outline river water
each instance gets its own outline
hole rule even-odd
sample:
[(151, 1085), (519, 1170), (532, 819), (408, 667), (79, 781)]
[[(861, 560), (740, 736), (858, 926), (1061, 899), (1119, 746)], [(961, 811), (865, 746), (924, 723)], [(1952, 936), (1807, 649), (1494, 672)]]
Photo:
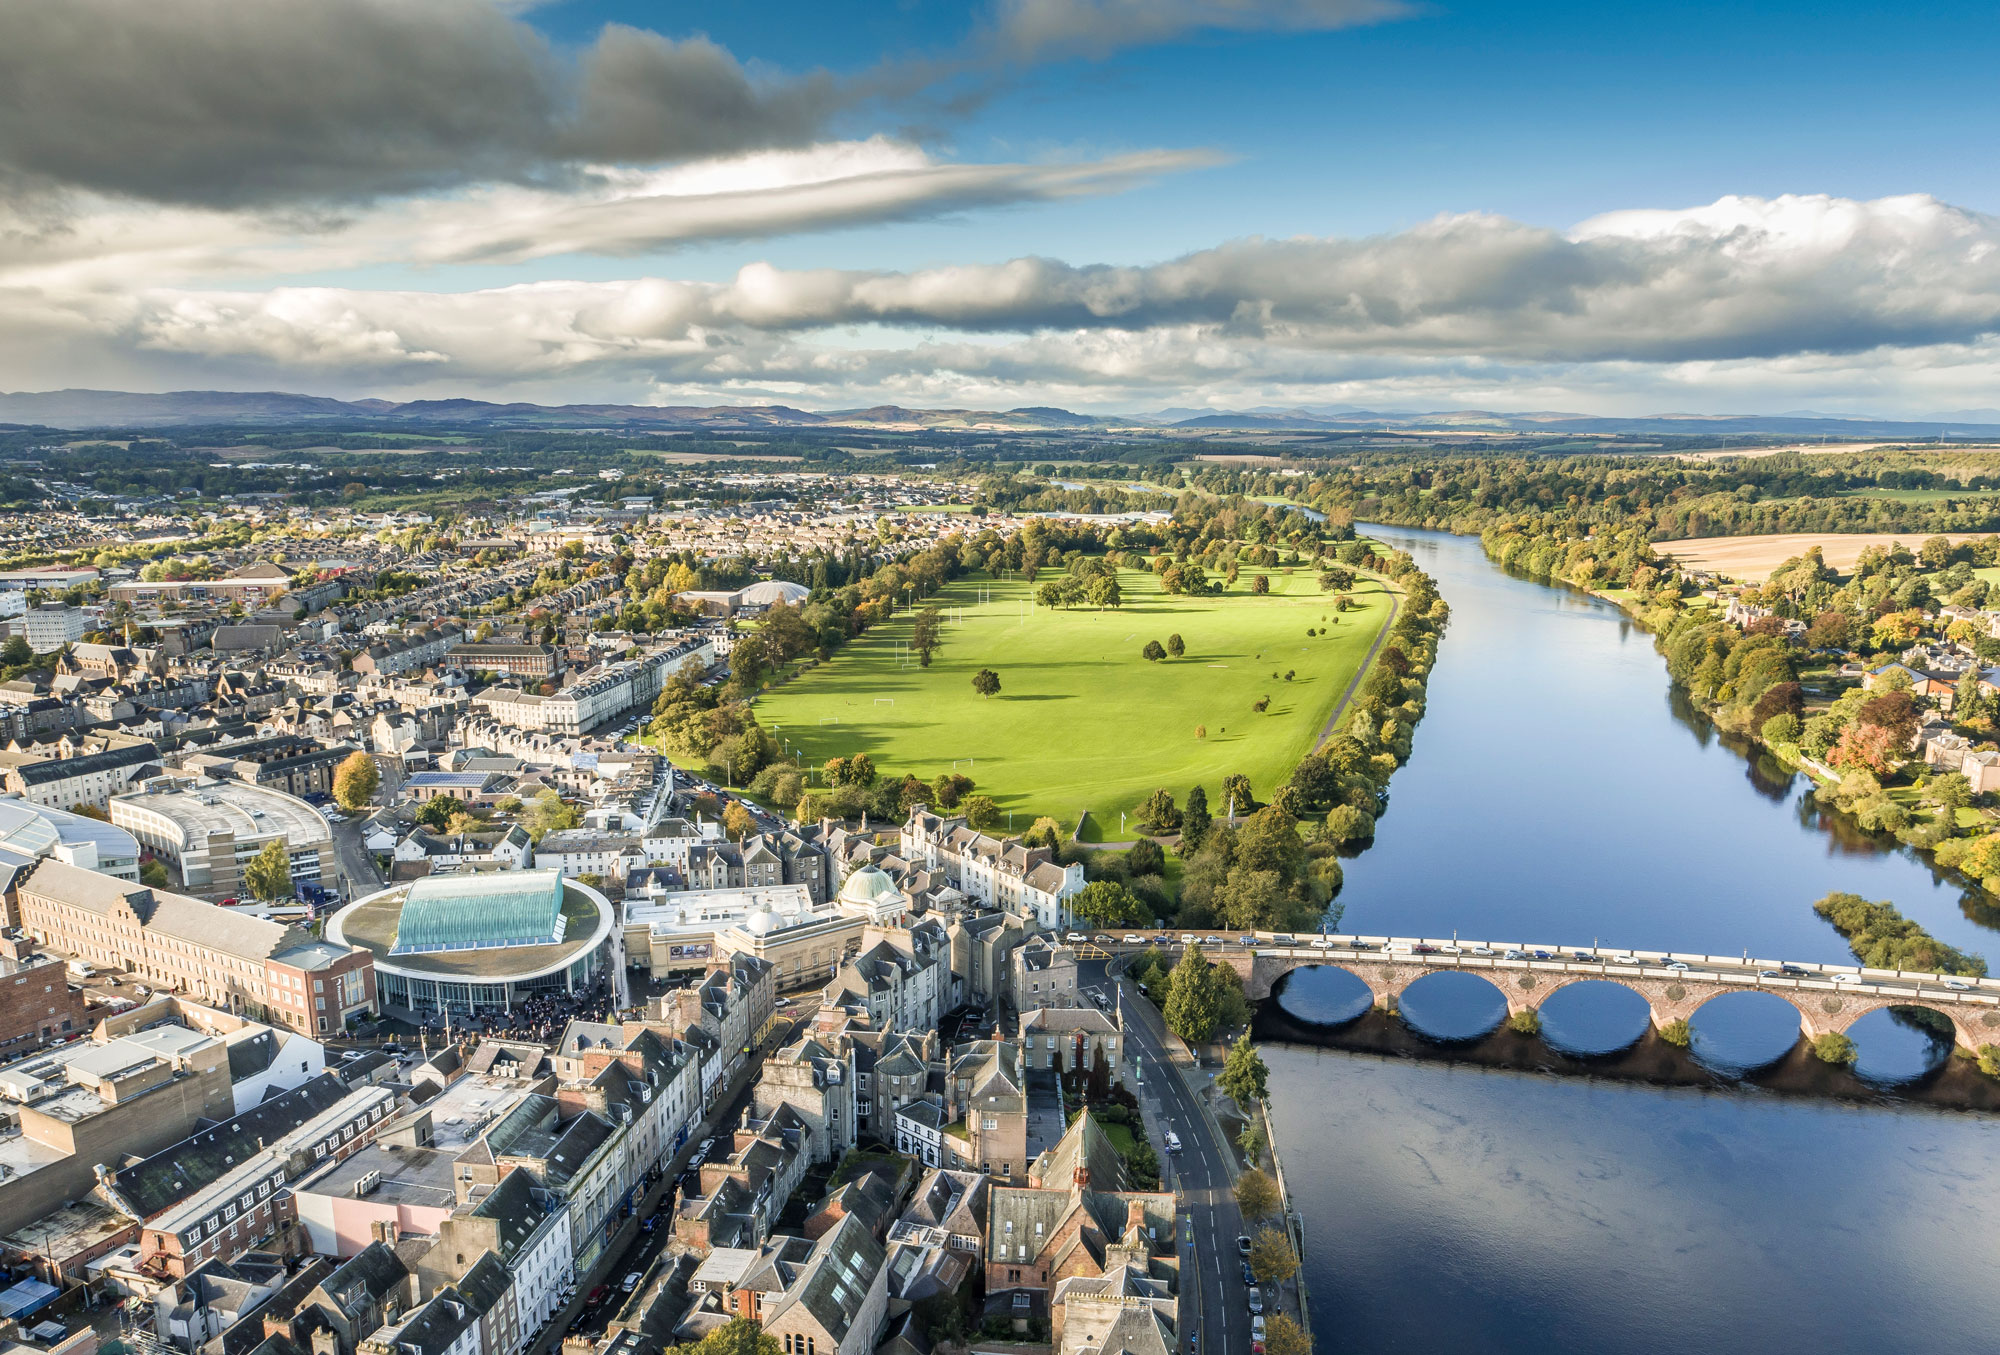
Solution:
[[(2000, 1121), (1981, 1115), (1779, 1098), (1753, 1089), (1700, 1091), (1354, 1055), (1297, 1044), (1267, 1046), (1280, 1144), (1310, 1236), (1306, 1271), (1321, 1350), (1572, 1352), (1974, 1351), (2000, 1344)], [(1809, 906), (1833, 888), (1889, 900), (1945, 941), (2000, 958), (1996, 917), (1913, 855), (1816, 813), (1805, 780), (1729, 747), (1674, 694), (1651, 638), (1604, 601), (1500, 572), (1472, 538), (1384, 527), (1371, 533), (1412, 552), (1453, 608), (1412, 760), (1397, 776), (1375, 846), (1347, 866), (1342, 930), (1849, 961), (1846, 945)], [(1695, 1017), (1696, 1054), (1719, 1071), (1757, 1066), (1793, 1046), (1798, 1018), (1775, 998), (1742, 993), (1713, 1001)], [(1558, 993), (1543, 1014), (1546, 1035), (1577, 1052), (1618, 1048), (1645, 1028), (1645, 1004), (1623, 990), (1595, 984)], [(1428, 1035), (1463, 1039), (1489, 1028), (1504, 1010), (1499, 994), (1471, 975), (1435, 975), (1406, 995), (1405, 1019)], [(1855, 1024), (1862, 1075), (1890, 1089), (1948, 1057), (1948, 1045), (1884, 1012)], [(1358, 979), (1311, 969), (1288, 980), (1277, 1000), (1294, 1017), (1337, 1023), (1368, 1004)]]

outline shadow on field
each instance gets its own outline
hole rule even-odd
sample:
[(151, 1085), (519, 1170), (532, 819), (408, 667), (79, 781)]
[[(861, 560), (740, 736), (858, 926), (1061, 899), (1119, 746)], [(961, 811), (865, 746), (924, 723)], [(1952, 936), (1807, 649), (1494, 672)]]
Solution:
[(1077, 699), (1076, 694), (1025, 694), (1009, 695), (1003, 692), (998, 699), (1002, 701), (1019, 702), (1038, 702), (1068, 700)]

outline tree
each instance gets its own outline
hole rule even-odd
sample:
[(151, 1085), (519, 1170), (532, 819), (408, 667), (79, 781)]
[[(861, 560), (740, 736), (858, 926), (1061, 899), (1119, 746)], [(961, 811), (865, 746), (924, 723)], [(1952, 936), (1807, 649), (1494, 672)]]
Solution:
[(1117, 578), (1112, 574), (1103, 574), (1091, 579), (1087, 589), (1089, 600), (1101, 609), (1107, 607), (1116, 609), (1122, 606), (1122, 593)]
[(1812, 1043), (1813, 1053), (1823, 1062), (1838, 1066), (1850, 1065), (1857, 1061), (1858, 1055), (1857, 1047), (1851, 1038), (1841, 1032), (1828, 1032), (1817, 1037)]
[(725, 808), (723, 814), (723, 823), (725, 831), (730, 838), (739, 842), (755, 830), (755, 819), (740, 801), (731, 801)]
[(1078, 919), (1103, 927), (1128, 927), (1144, 925), (1151, 921), (1151, 910), (1123, 885), (1112, 880), (1098, 880), (1089, 883), (1069, 901), (1069, 910)]
[(1167, 652), (1157, 640), (1148, 640), (1142, 649), (1142, 657), (1151, 662), (1159, 662), (1167, 657)]
[(1852, 642), (1854, 627), (1853, 619), (1843, 611), (1829, 610), (1819, 614), (1808, 627), (1804, 639), (1806, 646), (1815, 649), (1845, 650)]
[(438, 832), (446, 831), (454, 815), (465, 810), (465, 803), (452, 796), (435, 796), (422, 804), (415, 812), (414, 817), (416, 821)]
[(1227, 811), (1236, 815), (1247, 815), (1257, 807), (1248, 777), (1242, 774), (1232, 774), (1224, 778), (1221, 795)]
[(1166, 642), (1166, 650), (1170, 656), (1177, 659), (1183, 657), (1185, 652), (1185, 645), (1180, 633), (1171, 633)]
[(1245, 1170), (1237, 1179), (1235, 1193), (1241, 1214), (1247, 1221), (1271, 1216), (1278, 1211), (1280, 1200), (1274, 1179), (1253, 1166)]
[(24, 634), (16, 633), (7, 640), (4, 646), (0, 646), (0, 664), (10, 667), (17, 667), (31, 664), (34, 660), (34, 653)]
[(738, 1317), (697, 1341), (674, 1347), (675, 1355), (782, 1355), (778, 1339), (766, 1334), (761, 1324), (754, 1319)]
[(541, 790), (524, 811), (522, 825), (534, 842), (538, 843), (550, 831), (561, 831), (576, 827), (580, 820), (579, 812), (565, 803), (553, 788)]
[(989, 796), (981, 794), (968, 796), (962, 803), (962, 811), (969, 824), (976, 829), (985, 830), (997, 825), (1001, 816), (996, 802)]
[(911, 632), (910, 647), (919, 656), (920, 666), (929, 668), (934, 653), (942, 642), (942, 616), (936, 605), (928, 605), (916, 615)]
[(1217, 979), (1198, 945), (1190, 945), (1171, 973), (1163, 1015), (1170, 1029), (1188, 1043), (1197, 1044), (1205, 1041), (1216, 1027), (1218, 1016)]
[(1312, 1345), (1310, 1334), (1285, 1313), (1280, 1312), (1269, 1315), (1266, 1326), (1265, 1349), (1267, 1355), (1311, 1355)]
[(1171, 791), (1165, 788), (1155, 790), (1142, 805), (1139, 811), (1139, 822), (1161, 832), (1172, 831), (1180, 822), (1180, 815), (1176, 807)]
[(973, 675), (971, 682), (975, 692), (985, 698), (989, 698), (1001, 691), (1001, 679), (995, 671), (987, 668), (982, 668)]
[(1319, 577), (1320, 588), (1325, 592), (1346, 592), (1354, 586), (1355, 578), (1353, 571), (1344, 567), (1334, 566), (1322, 572)]
[(369, 753), (358, 751), (351, 754), (338, 765), (333, 782), (333, 796), (341, 807), (350, 812), (360, 812), (370, 804), (380, 784), (380, 772)]
[(1968, 780), (1963, 773), (1952, 772), (1932, 777), (1926, 791), (1927, 797), (1947, 812), (1954, 812), (1970, 803), (1972, 794)]
[(1256, 595), (1268, 595), (1270, 587), (1268, 576), (1260, 573), (1253, 577), (1252, 592)]
[(1286, 1236), (1276, 1228), (1265, 1226), (1253, 1238), (1248, 1260), (1252, 1271), (1261, 1285), (1288, 1280), (1298, 1269), (1297, 1258)]
[(1218, 1087), (1246, 1112), (1252, 1103), (1265, 1099), (1267, 1092), (1268, 1069), (1246, 1032), (1231, 1045), (1222, 1070), (1216, 1079)]
[(280, 899), (290, 896), (293, 891), (288, 846), (284, 839), (272, 839), (244, 869), (243, 881), (253, 897), (260, 899)]
[(1199, 848), (1209, 831), (1211, 823), (1211, 817), (1204, 788), (1198, 785), (1190, 789), (1182, 814), (1181, 837), (1181, 847), (1184, 852), (1190, 852)]

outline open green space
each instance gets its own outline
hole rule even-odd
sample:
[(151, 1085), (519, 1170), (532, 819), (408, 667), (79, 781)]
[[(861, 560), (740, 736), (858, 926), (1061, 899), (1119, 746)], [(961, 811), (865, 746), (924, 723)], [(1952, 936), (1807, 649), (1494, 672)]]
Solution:
[[(1194, 783), (1207, 788), (1213, 809), (1223, 776), (1244, 773), (1260, 797), (1274, 789), (1312, 746), (1389, 616), (1390, 598), (1381, 582), (1363, 577), (1352, 594), (1354, 608), (1338, 614), (1311, 566), (1266, 570), (1271, 593), (1254, 595), (1251, 569), (1219, 596), (1194, 598), (1164, 594), (1151, 572), (1121, 569), (1122, 608), (1054, 610), (1031, 606), (1032, 584), (977, 575), (949, 583), (933, 600), (947, 616), (943, 642), (927, 670), (905, 656), (912, 620), (901, 615), (848, 644), (829, 662), (757, 698), (758, 720), (811, 765), (867, 751), (883, 775), (965, 773), (1023, 830), (1040, 814), (1072, 826), (1089, 810), (1088, 839), (1117, 839), (1120, 813), (1134, 811), (1155, 788), (1168, 787), (1179, 800)], [(1149, 663), (1141, 648), (1179, 633), (1186, 656)], [(972, 690), (972, 675), (984, 667), (1000, 675), (1001, 694), (984, 699)], [(1267, 696), (1269, 710), (1253, 714), (1252, 704)]]

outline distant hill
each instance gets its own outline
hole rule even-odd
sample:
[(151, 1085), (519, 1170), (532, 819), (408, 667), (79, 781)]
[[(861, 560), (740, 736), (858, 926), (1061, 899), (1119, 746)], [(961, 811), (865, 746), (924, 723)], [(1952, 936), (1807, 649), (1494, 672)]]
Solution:
[(1636, 417), (1603, 417), (1561, 411), (1375, 410), (1342, 406), (1262, 407), (1235, 411), (1176, 408), (1113, 418), (1036, 405), (1008, 410), (918, 409), (887, 405), (816, 412), (783, 405), (688, 406), (504, 403), (462, 398), (392, 401), (372, 398), (350, 401), (294, 393), (195, 391), (152, 393), (73, 389), (47, 392), (0, 393), (0, 422), (67, 429), (160, 428), (209, 424), (396, 424), (469, 427), (609, 427), (726, 432), (818, 428), (851, 428), (903, 432), (1181, 431), (1186, 433), (1365, 432), (1515, 432), (1592, 435), (1747, 435), (1786, 438), (1845, 438), (1919, 441), (1940, 438), (2000, 438), (2000, 410), (1974, 408), (1907, 422), (1797, 411), (1773, 416), (1669, 413)]

